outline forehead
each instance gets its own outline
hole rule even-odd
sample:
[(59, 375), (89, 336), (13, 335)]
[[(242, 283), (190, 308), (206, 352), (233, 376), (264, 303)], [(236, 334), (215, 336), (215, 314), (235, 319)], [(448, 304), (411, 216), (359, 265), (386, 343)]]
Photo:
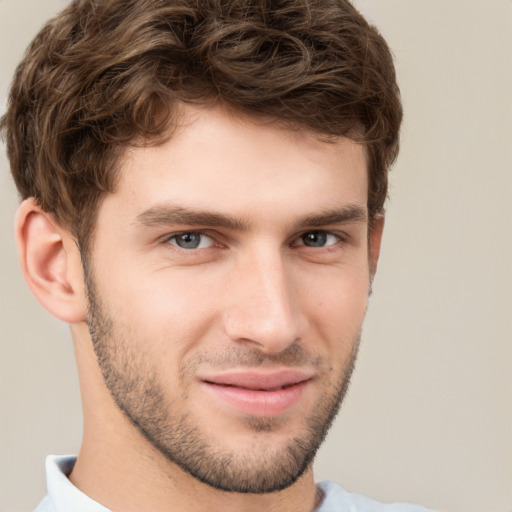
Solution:
[(180, 125), (166, 143), (156, 146), (132, 147), (125, 152), (120, 167), (119, 181), (115, 192), (104, 199), (106, 203), (115, 203), (121, 211), (135, 216), (145, 209), (159, 203), (175, 203), (182, 206), (218, 211), (226, 209), (231, 212), (256, 215), (273, 210), (276, 215), (282, 210), (303, 215), (307, 209), (337, 207), (345, 203), (356, 203), (366, 207), (367, 195), (367, 164), (364, 147), (343, 137), (328, 142), (309, 132), (287, 129), (268, 122), (237, 116), (221, 108), (210, 109), (186, 107), (182, 113)]

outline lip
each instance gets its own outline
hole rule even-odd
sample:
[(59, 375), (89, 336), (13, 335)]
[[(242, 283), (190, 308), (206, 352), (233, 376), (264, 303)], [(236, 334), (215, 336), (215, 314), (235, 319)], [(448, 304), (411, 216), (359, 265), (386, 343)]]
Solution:
[(314, 376), (312, 372), (292, 369), (271, 370), (263, 369), (256, 370), (237, 370), (214, 375), (203, 376), (199, 379), (204, 389), (222, 402), (244, 414), (260, 417), (274, 417), (284, 413), (298, 403), (309, 386)]

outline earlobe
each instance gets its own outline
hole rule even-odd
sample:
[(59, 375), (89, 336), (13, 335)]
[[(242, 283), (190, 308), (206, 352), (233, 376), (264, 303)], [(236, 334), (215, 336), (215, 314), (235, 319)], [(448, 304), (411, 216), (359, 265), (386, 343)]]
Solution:
[(37, 204), (34, 198), (29, 198), (20, 205), (16, 219), (15, 228), (19, 262), (25, 279), (33, 294), (48, 311), (58, 318), (68, 323), (77, 323), (85, 320), (86, 304), (80, 255), (74, 240), (69, 231), (57, 223), (53, 215), (43, 211)]
[(369, 240), (369, 253), (370, 275), (372, 281), (377, 271), (378, 263), (383, 232), (384, 226), (384, 214), (378, 214), (370, 221)]

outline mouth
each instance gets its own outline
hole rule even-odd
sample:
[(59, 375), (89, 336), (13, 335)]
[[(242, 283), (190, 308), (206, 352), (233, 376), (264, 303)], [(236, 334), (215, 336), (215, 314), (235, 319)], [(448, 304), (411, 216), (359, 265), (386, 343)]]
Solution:
[(244, 385), (239, 386), (231, 384), (227, 384), (211, 382), (206, 380), (205, 383), (210, 385), (221, 386), (228, 388), (233, 388), (250, 390), (254, 391), (269, 392), (277, 391), (290, 388), (296, 385), (300, 384), (300, 382), (296, 383), (293, 383), (275, 387), (260, 387), (242, 386)]
[(239, 370), (201, 378), (201, 383), (204, 389), (215, 397), (216, 401), (242, 414), (260, 417), (274, 417), (282, 414), (297, 405), (312, 382), (313, 376), (312, 372), (285, 369), (272, 371), (260, 369), (261, 370)]

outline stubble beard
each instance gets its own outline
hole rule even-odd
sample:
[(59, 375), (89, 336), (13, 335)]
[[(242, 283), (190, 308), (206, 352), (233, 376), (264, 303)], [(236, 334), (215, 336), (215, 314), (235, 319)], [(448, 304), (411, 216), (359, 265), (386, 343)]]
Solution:
[[(169, 461), (203, 483), (220, 490), (241, 493), (267, 493), (285, 489), (297, 481), (311, 465), (316, 454), (338, 412), (349, 385), (357, 354), (359, 336), (353, 343), (353, 348), (337, 380), (326, 386), (325, 393), (319, 397), (311, 415), (304, 419), (304, 425), (299, 434), (289, 440), (284, 448), (263, 450), (259, 444), (264, 438), (280, 428), (281, 418), (247, 417), (243, 420), (246, 428), (254, 433), (254, 445), (246, 447), (244, 452), (230, 450), (222, 447), (201, 428), (188, 413), (173, 414), (173, 404), (167, 397), (154, 366), (135, 347), (139, 345), (126, 334), (130, 331), (117, 323), (107, 313), (96, 291), (94, 280), (84, 264), (89, 307), (87, 317), (87, 323), (99, 365), (106, 385), (118, 407), (142, 436)], [(269, 357), (259, 352), (232, 353), (227, 364), (242, 363), (248, 366), (286, 364), (290, 366), (298, 365), (307, 361), (319, 366), (321, 362), (312, 360), (312, 356), (300, 345), (292, 345), (279, 355)], [(194, 362), (181, 366), (180, 373), (182, 378), (189, 372), (194, 372)], [(222, 358), (222, 364), (226, 364), (226, 358)], [(186, 399), (186, 390), (181, 398)]]

